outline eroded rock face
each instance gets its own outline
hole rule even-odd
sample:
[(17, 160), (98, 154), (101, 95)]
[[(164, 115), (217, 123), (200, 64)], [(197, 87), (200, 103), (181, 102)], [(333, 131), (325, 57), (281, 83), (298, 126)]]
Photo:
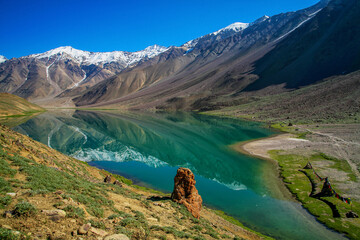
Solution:
[(200, 212), (202, 205), (202, 199), (197, 190), (195, 186), (196, 180), (195, 182), (194, 175), (190, 169), (184, 168), (179, 168), (176, 175), (174, 179), (174, 188), (173, 192), (171, 196), (172, 200), (179, 203), (184, 205), (192, 214), (196, 218), (200, 218)]

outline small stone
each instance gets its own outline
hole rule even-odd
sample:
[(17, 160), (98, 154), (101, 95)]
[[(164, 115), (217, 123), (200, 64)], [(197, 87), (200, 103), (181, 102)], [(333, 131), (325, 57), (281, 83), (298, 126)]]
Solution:
[(17, 193), (7, 193), (5, 194), (12, 197), (16, 197)]
[(66, 216), (66, 212), (63, 210), (57, 209), (53, 209), (55, 210), (42, 210), (43, 213), (48, 216), (57, 216), (61, 218)]
[(165, 204), (157, 202), (155, 202), (154, 205), (156, 206), (165, 207)]
[(147, 218), (148, 222), (149, 221), (157, 222), (158, 220), (158, 219), (150, 217), (151, 218)]
[(111, 176), (109, 175), (107, 175), (104, 180), (105, 183), (111, 183)]
[(4, 217), (7, 218), (12, 218), (13, 216), (12, 212), (11, 211), (7, 211), (4, 213)]
[(2, 225), (2, 228), (10, 230), (12, 230), (12, 227), (8, 225)]
[(108, 235), (108, 232), (107, 232), (103, 230), (91, 227), (89, 230), (89, 232), (99, 236), (106, 237), (104, 236)]
[(120, 181), (116, 180), (115, 180), (113, 184), (118, 186), (123, 187), (122, 183)]
[(83, 235), (84, 235), (89, 231), (91, 227), (91, 223), (89, 223), (82, 225), (78, 230), (78, 234)]
[(111, 235), (104, 238), (104, 240), (130, 240), (126, 235), (122, 234), (113, 234), (115, 235)]
[(59, 191), (54, 192), (54, 194), (59, 195), (63, 194), (65, 193), (61, 190), (57, 190)]
[(55, 221), (53, 222), (58, 222), (63, 218), (58, 215), (53, 215), (55, 216), (50, 216), (50, 220)]
[(52, 233), (49, 238), (52, 240), (55, 240), (66, 239), (65, 236), (66, 236), (65, 233), (63, 233), (59, 231), (56, 231)]

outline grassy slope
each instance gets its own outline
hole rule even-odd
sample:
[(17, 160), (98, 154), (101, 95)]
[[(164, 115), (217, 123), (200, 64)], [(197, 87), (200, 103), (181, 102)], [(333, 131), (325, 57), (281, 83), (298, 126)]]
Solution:
[[(103, 179), (108, 173), (90, 166), (85, 163), (64, 155), (46, 146), (27, 137), (15, 132), (4, 126), (0, 126), (0, 212), (13, 211), (20, 216), (9, 218), (5, 218), (1, 213), (0, 222), (0, 238), (13, 239), (14, 233), (5, 229), (7, 224), (14, 230), (20, 231), (24, 235), (42, 239), (59, 237), (70, 239), (72, 234), (84, 223), (91, 222), (94, 227), (102, 229), (109, 233), (124, 233), (132, 239), (180, 239), (184, 238), (201, 239), (260, 239), (259, 236), (227, 221), (220, 217), (213, 211), (206, 208), (202, 210), (200, 220), (193, 218), (185, 208), (171, 201), (168, 196), (139, 187), (133, 186), (130, 181), (118, 176), (113, 176), (113, 182), (116, 178), (123, 182), (123, 187), (103, 183)], [(67, 214), (66, 218), (54, 221), (39, 211), (45, 209), (64, 209)], [(17, 197), (10, 197), (5, 194), (9, 192), (17, 192)]]
[(10, 127), (16, 126), (26, 121), (40, 113), (46, 111), (46, 110), (34, 104), (33, 104), (22, 98), (8, 93), (0, 93), (0, 123), (6, 125)]
[(0, 93), (0, 117), (13, 116), (11, 117), (19, 116), (23, 116), (35, 113), (36, 112), (41, 112), (46, 110), (42, 108), (34, 104), (33, 104), (22, 98), (8, 93)]

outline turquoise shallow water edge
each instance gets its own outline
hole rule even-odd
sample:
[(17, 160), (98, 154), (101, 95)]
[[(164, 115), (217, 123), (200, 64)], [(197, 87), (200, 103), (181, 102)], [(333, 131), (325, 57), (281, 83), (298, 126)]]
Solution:
[(64, 153), (88, 162), (92, 165), (132, 179), (135, 183), (170, 193), (173, 188), (173, 179), (178, 167), (188, 167), (194, 172), (197, 182), (196, 186), (206, 205), (222, 210), (238, 219), (245, 225), (255, 230), (278, 239), (343, 239), (342, 235), (335, 233), (316, 221), (300, 204), (280, 195), (278, 187), (274, 182), (278, 181), (276, 174), (265, 174), (273, 168), (270, 162), (243, 155), (231, 150), (230, 145), (238, 142), (270, 136), (275, 133), (258, 123), (219, 118), (189, 113), (164, 113), (156, 114), (131, 112), (127, 113), (76, 111), (59, 111), (44, 113), (13, 129)]

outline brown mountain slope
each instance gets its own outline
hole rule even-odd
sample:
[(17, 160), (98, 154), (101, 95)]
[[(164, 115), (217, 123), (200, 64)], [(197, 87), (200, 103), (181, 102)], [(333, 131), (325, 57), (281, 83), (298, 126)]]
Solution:
[(204, 99), (204, 101), (208, 100), (206, 103), (198, 102), (196, 107), (200, 109), (206, 105), (209, 109), (219, 109), (215, 111), (216, 113), (234, 116), (251, 117), (254, 119), (271, 122), (275, 122), (288, 121), (294, 123), (360, 123), (360, 70), (346, 75), (336, 76), (326, 79), (319, 83), (298, 89), (294, 91), (273, 95), (264, 96), (258, 95), (239, 96), (233, 100), (230, 105), (228, 100), (220, 101)]
[[(117, 77), (99, 84), (73, 99), (77, 106), (103, 106), (110, 105), (114, 107), (125, 106), (136, 109), (157, 108), (183, 109), (187, 110), (192, 109), (191, 105), (200, 98), (222, 96), (237, 93), (259, 78), (255, 74), (251, 74), (254, 70), (254, 63), (260, 59), (278, 43), (279, 37), (284, 36), (302, 23), (312, 18), (317, 11), (326, 5), (328, 1), (323, 1), (318, 4), (307, 9), (277, 15), (270, 18), (264, 18), (260, 21), (250, 25), (245, 30), (222, 39), (214, 38), (211, 34), (187, 52), (177, 55), (174, 59), (160, 63), (149, 64), (145, 67), (141, 66), (120, 74)], [(153, 75), (160, 76), (155, 79)]]

